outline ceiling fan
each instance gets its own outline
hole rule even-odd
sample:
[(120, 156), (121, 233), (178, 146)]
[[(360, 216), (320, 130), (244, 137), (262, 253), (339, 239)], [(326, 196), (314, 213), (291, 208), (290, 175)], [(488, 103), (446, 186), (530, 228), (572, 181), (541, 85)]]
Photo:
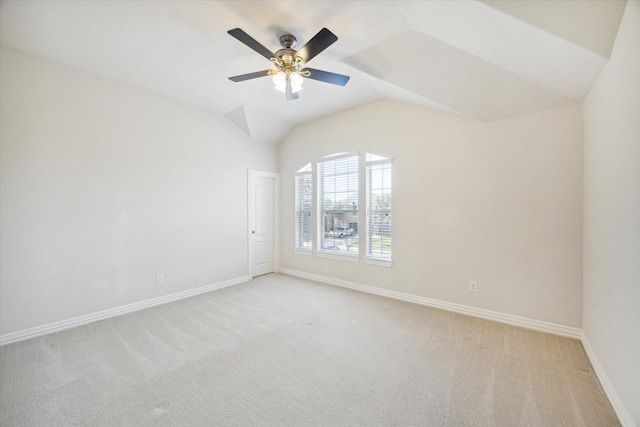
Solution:
[(321, 30), (299, 50), (294, 50), (296, 39), (293, 35), (285, 34), (280, 37), (281, 49), (273, 53), (241, 29), (235, 28), (227, 32), (232, 36), (272, 62), (276, 68), (230, 77), (228, 78), (235, 82), (239, 82), (261, 77), (272, 76), (277, 89), (284, 92), (287, 100), (294, 100), (299, 98), (298, 92), (302, 89), (303, 77), (345, 87), (350, 77), (343, 75), (305, 67), (308, 62), (336, 41), (337, 37), (325, 27)]

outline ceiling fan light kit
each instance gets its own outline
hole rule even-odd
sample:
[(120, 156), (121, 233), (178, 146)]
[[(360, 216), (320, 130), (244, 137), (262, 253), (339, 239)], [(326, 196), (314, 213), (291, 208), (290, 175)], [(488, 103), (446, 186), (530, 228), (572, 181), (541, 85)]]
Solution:
[(289, 34), (282, 35), (280, 39), (281, 49), (273, 53), (239, 28), (228, 30), (228, 33), (273, 63), (276, 68), (237, 76), (229, 77), (233, 82), (239, 82), (260, 77), (271, 76), (276, 89), (284, 93), (287, 100), (294, 100), (299, 98), (298, 92), (302, 89), (304, 78), (308, 78), (336, 85), (343, 86), (348, 82), (349, 76), (309, 68), (305, 68), (305, 64), (336, 41), (337, 37), (326, 28), (317, 33), (310, 41), (297, 51), (294, 48), (297, 42), (296, 38)]

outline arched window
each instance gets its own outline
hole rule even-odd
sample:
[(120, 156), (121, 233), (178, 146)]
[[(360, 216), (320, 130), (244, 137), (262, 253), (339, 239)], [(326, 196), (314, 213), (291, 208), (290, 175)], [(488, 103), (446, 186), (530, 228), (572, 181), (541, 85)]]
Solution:
[(392, 246), (391, 210), (392, 194), (392, 159), (378, 155), (367, 153), (363, 155), (356, 153), (336, 153), (322, 158), (301, 168), (295, 175), (295, 248), (306, 253), (358, 262), (363, 257), (367, 263), (387, 266), (391, 266)]

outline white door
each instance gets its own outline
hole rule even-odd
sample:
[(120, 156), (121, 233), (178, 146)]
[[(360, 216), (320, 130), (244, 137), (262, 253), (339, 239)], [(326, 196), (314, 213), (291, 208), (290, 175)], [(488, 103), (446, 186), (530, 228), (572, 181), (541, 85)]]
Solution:
[(275, 228), (276, 175), (254, 171), (249, 171), (250, 194), (249, 203), (249, 246), (250, 275), (253, 277), (274, 272), (274, 251), (275, 242), (274, 238)]

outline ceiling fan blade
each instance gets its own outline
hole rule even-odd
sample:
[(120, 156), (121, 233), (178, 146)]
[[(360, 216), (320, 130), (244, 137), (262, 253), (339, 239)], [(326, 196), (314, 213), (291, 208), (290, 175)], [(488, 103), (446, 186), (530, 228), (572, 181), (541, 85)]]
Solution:
[(251, 73), (229, 77), (229, 80), (231, 80), (235, 82), (239, 82), (257, 78), (261, 77), (265, 77), (269, 75), (269, 70), (262, 70), (264, 71), (259, 71)]
[(350, 78), (349, 76), (328, 72), (322, 70), (307, 68), (301, 71), (309, 70), (310, 74), (307, 78), (341, 86), (345, 86)]
[(326, 28), (323, 28), (310, 40), (303, 47), (298, 50), (296, 55), (302, 58), (306, 64), (308, 62), (313, 58), (339, 39), (330, 31)]
[(257, 41), (241, 29), (239, 28), (235, 28), (228, 31), (228, 35), (229, 34), (255, 51), (267, 59), (270, 60), (274, 55), (272, 52)]

